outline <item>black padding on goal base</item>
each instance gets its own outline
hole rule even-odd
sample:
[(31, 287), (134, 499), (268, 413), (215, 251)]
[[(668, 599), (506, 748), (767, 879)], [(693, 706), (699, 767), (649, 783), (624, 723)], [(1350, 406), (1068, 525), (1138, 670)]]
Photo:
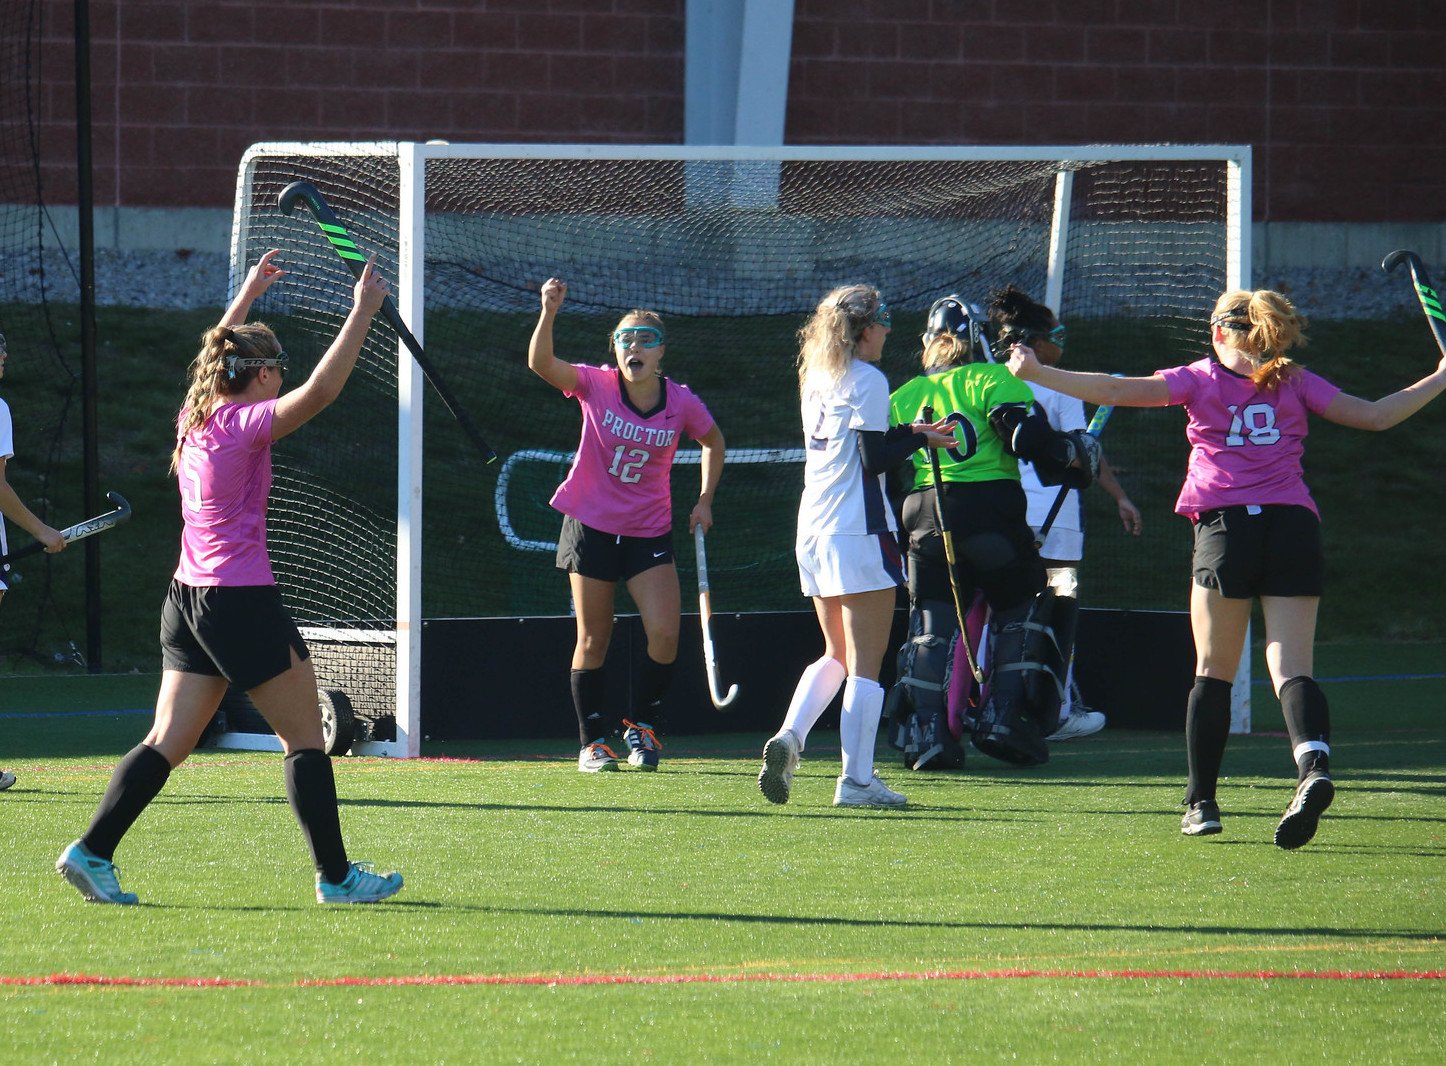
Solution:
[(1075, 677), (1087, 705), (1107, 715), (1107, 728), (1184, 731), (1186, 701), (1194, 678), (1195, 657), (1188, 612), (1087, 609), (1080, 610), (1075, 649)]
[[(575, 632), (574, 619), (565, 617), (431, 619), (424, 623), (422, 647), (422, 734), (430, 739), (571, 738), (575, 743), (577, 730), (569, 686), (569, 667)], [(723, 714), (712, 708), (703, 664), (698, 616), (683, 616), (678, 662), (661, 721), (651, 723), (666, 736), (741, 731), (770, 736), (781, 722), (800, 671), (822, 653), (822, 642), (813, 611), (713, 615), (712, 623), (720, 687), (739, 685), (738, 699)], [(1110, 728), (1183, 730), (1185, 702), (1194, 676), (1193, 642), (1186, 613), (1083, 609), (1079, 615), (1075, 673), (1087, 704), (1106, 713)], [(630, 687), (646, 645), (641, 625), (635, 616), (618, 617), (607, 664), (609, 704), (619, 716), (628, 713)], [(898, 610), (890, 648), (895, 650), (907, 632), (907, 610)], [(838, 698), (818, 723), (824, 729), (837, 728)], [(883, 685), (892, 685), (895, 655), (885, 655)]]

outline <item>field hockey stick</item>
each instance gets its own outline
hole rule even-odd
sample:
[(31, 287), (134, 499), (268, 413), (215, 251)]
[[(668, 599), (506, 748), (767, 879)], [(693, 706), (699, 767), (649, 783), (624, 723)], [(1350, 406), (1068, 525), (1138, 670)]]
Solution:
[(1446, 312), (1443, 308), (1440, 298), (1430, 281), (1421, 258), (1416, 253), (1405, 250), (1396, 250), (1382, 260), (1382, 271), (1391, 272), (1403, 261), (1408, 263), (1416, 293), (1439, 348), (1446, 356)]
[[(283, 214), (291, 215), (298, 201), (305, 203), (323, 234), (354, 276), (360, 279), (368, 258), (361, 253), (343, 225), (317, 188), (310, 182), (298, 181), (290, 184), (279, 195), (278, 206)], [(393, 327), (444, 404), (489, 464), (497, 459), (496, 453), (486, 441), (468, 412), (462, 406), (425, 354), (421, 345), (403, 321), (392, 297), (388, 295), (382, 304), (381, 313)]]
[[(131, 505), (118, 492), (109, 492), (106, 499), (115, 506), (113, 510), (82, 521), (60, 531), (66, 545), (110, 529), (128, 520), (132, 513)], [(0, 567), (4, 567), (18, 560), (40, 552), (44, 549), (44, 543), (36, 541), (0, 557)]]
[[(967, 663), (976, 682), (983, 684), (983, 676), (967, 638), (966, 621), (967, 614), (962, 602), (958, 583), (955, 552), (952, 533), (947, 524), (942, 501), (944, 483), (937, 449), (928, 448), (933, 475), (935, 492), (935, 510), (936, 522), (944, 545), (950, 586)], [(929, 424), (934, 421), (932, 407), (926, 407), (921, 415)]]
[[(1071, 489), (1067, 486), (1061, 486), (1048, 513), (1045, 521), (1037, 535), (1035, 543), (1036, 548), (1041, 547), (1053, 525)], [(1114, 410), (1114, 405), (1106, 405), (1098, 408), (1086, 428), (1086, 432), (1095, 438), (1099, 437)]]
[(717, 674), (714, 646), (711, 634), (711, 602), (704, 542), (705, 534), (704, 527), (700, 524), (695, 527), (694, 532), (700, 615), (705, 666), (711, 700), (717, 710), (722, 710), (732, 704), (738, 693), (738, 685), (732, 684), (725, 696), (721, 696)]

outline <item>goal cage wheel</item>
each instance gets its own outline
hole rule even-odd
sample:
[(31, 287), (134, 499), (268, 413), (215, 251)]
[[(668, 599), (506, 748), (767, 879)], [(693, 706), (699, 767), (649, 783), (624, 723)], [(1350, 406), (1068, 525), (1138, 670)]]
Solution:
[(324, 750), (330, 756), (339, 756), (348, 752), (355, 737), (355, 714), (348, 698), (343, 691), (336, 689), (319, 689), (318, 700), (322, 721)]

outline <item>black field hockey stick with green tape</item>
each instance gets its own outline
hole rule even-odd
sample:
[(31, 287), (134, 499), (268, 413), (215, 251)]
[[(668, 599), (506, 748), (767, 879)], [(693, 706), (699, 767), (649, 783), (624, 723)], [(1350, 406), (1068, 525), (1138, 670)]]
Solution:
[[(322, 233), (354, 276), (360, 278), (367, 261), (318, 189), (310, 182), (298, 181), (290, 184), (279, 195), (278, 206), (283, 214), (291, 215), (299, 201), (306, 204)], [(388, 295), (382, 304), (381, 313), (392, 326), (447, 409), (457, 421), (488, 463), (494, 462), (498, 456), (482, 435), (471, 416), (461, 404), (426, 355), (421, 345), (403, 321), (392, 297)]]
[[(116, 492), (109, 492), (106, 499), (114, 506), (113, 510), (82, 521), (60, 531), (62, 538), (67, 545), (112, 528), (128, 520), (132, 513), (131, 506), (122, 495)], [(40, 552), (45, 548), (39, 540), (4, 555), (0, 555), (0, 570), (18, 560)]]
[(1383, 271), (1390, 273), (1402, 262), (1406, 262), (1409, 266), (1413, 284), (1423, 311), (1441, 352), (1446, 356), (1446, 314), (1439, 296), (1426, 272), (1422, 259), (1414, 252), (1406, 250), (1397, 250), (1386, 256), (1381, 263)]

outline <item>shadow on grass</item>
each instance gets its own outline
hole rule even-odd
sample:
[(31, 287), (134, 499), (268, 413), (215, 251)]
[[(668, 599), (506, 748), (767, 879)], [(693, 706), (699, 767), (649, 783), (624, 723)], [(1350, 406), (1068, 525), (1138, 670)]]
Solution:
[[(700, 911), (678, 912), (614, 910), (568, 907), (514, 907), (453, 901), (392, 899), (368, 906), (421, 909), (528, 917), (641, 922), (704, 922), (809, 928), (908, 929), (976, 931), (1010, 931), (1196, 934), (1227, 936), (1289, 936), (1313, 940), (1332, 938), (1373, 940), (1388, 939), (1437, 943), (1441, 931), (1309, 926), (1269, 926), (1119, 923), (1101, 922), (1005, 922), (896, 918), (858, 918), (837, 916), (758, 914)], [(212, 904), (149, 905), (168, 909), (231, 912), (279, 912), (312, 910), (307, 907), (219, 906)]]

